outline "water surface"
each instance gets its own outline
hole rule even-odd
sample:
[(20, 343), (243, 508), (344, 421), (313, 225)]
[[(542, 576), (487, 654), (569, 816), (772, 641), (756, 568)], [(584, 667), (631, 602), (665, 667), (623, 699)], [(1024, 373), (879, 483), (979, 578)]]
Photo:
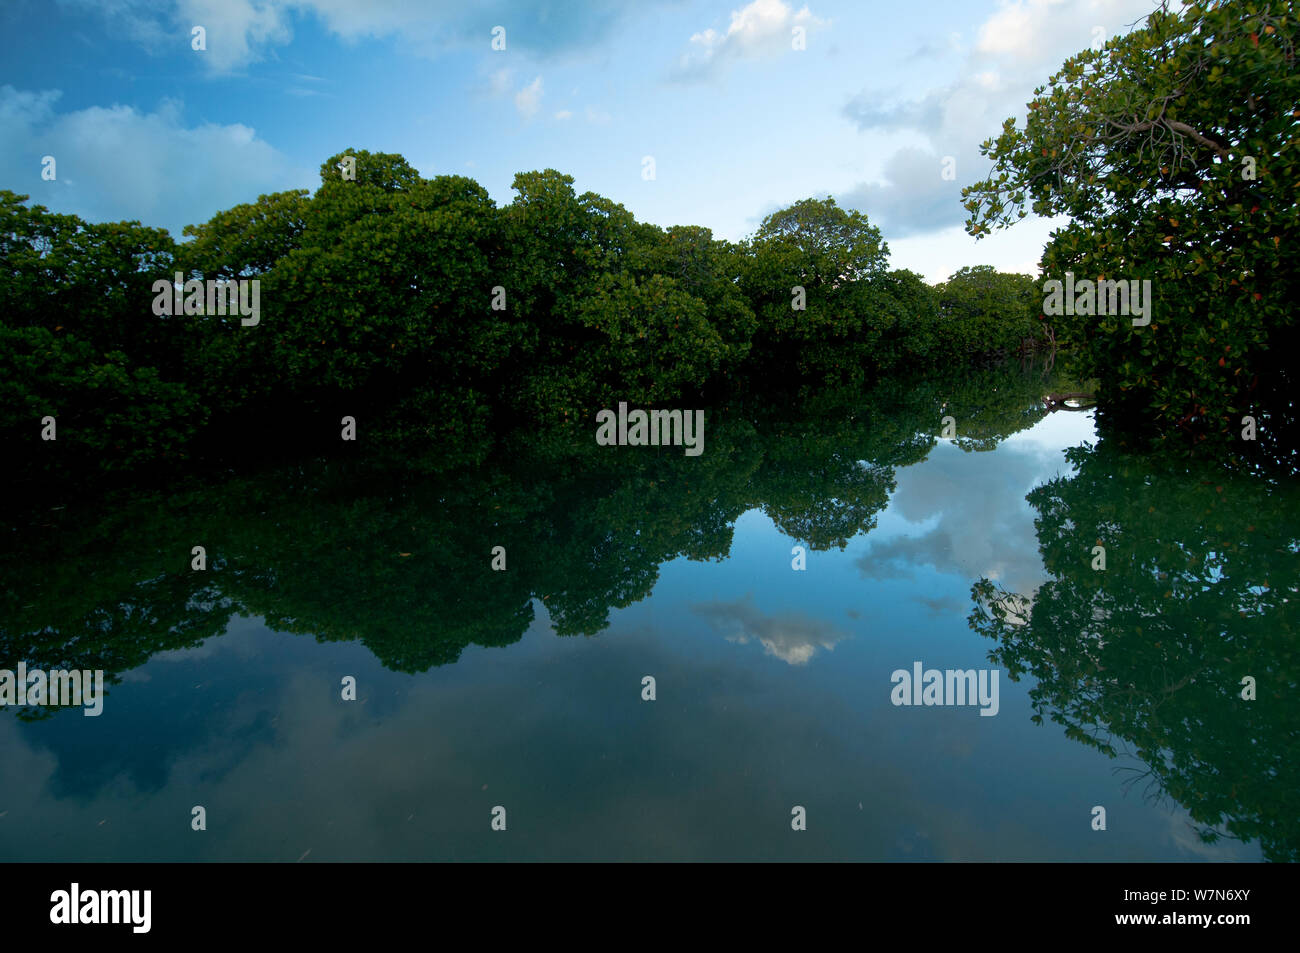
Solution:
[[(494, 466), (442, 478), (316, 463), (44, 512), (7, 547), (0, 619), (0, 667), (103, 669), (110, 684), (99, 718), (75, 708), (0, 710), (0, 856), (10, 860), (1040, 860), (1295, 860), (1297, 853), (1296, 577), (1300, 514), (1295, 484), (1158, 466), (1097, 441), (1091, 413), (1044, 410), (1051, 375), (1011, 368), (792, 405), (711, 411), (704, 455), (690, 459), (674, 448), (597, 448), (587, 431), (516, 443)], [(998, 671), (998, 713), (981, 717), (979, 706), (895, 706), (891, 673), (924, 668)], [(192, 546), (206, 547), (207, 570), (191, 570)], [(206, 808), (207, 830), (191, 830), (193, 806)], [(506, 570), (491, 569), (493, 546), (506, 548)], [(344, 677), (356, 678), (356, 701), (341, 698)], [(492, 830), (493, 808), (505, 807), (506, 831)], [(1241, 698), (1244, 676), (1256, 679), (1256, 699)], [(941, 437), (943, 416), (955, 418), (957, 437)], [(806, 830), (792, 830), (793, 808), (806, 811)], [(655, 678), (655, 700), (643, 700), (643, 677)], [(1106, 830), (1094, 830), (1095, 807), (1105, 807)]]

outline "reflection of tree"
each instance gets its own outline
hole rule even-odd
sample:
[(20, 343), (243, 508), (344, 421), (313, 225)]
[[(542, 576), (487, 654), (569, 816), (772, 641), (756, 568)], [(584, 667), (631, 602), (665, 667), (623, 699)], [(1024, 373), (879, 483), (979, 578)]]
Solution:
[(1023, 374), (1013, 375), (992, 371), (963, 373), (936, 383), (936, 394), (942, 398), (943, 414), (955, 417), (957, 433), (956, 445), (966, 452), (994, 450), (1000, 442), (1011, 434), (1030, 427), (1048, 414), (1048, 408), (1043, 399), (1048, 389), (1074, 389), (1063, 385), (1060, 377), (1052, 377), (1050, 386), (1041, 375), (1026, 370)]
[[(894, 382), (869, 393), (828, 392), (789, 412), (766, 407), (743, 414), (736, 405), (709, 412), (704, 454), (688, 458), (680, 448), (597, 447), (588, 424), (502, 439), (509, 450), (491, 465), (431, 481), (422, 471), (368, 463), (307, 463), (211, 485), (194, 485), (116, 505), (107, 518), (72, 509), (52, 511), (0, 557), (0, 667), (100, 668), (111, 676), (141, 665), (156, 651), (191, 646), (223, 632), (234, 614), (262, 616), (272, 629), (313, 635), (322, 641), (360, 641), (391, 669), (414, 672), (455, 661), (467, 645), (498, 646), (516, 642), (534, 620), (534, 599), (542, 601), (558, 634), (592, 634), (606, 627), (611, 609), (628, 606), (651, 593), (661, 564), (678, 557), (707, 561), (729, 555), (735, 520), (748, 509), (761, 506), (784, 531), (816, 548), (829, 548), (872, 528), (894, 485), (895, 468), (924, 459), (933, 445), (946, 384)], [(1019, 373), (985, 371), (980, 384), (1000, 394), (1019, 393), (1008, 381)], [(207, 548), (208, 571), (189, 569), (194, 544)], [(507, 571), (491, 570), (492, 547), (506, 549)]]
[(1047, 413), (1041, 402), (1044, 379), (1035, 369), (1001, 367), (963, 368), (959, 373), (933, 375), (924, 380), (887, 380), (872, 390), (869, 401), (850, 391), (827, 391), (799, 406), (799, 413), (765, 414), (760, 432), (765, 435), (763, 464), (756, 477), (758, 501), (781, 530), (816, 549), (843, 548), (856, 533), (870, 531), (895, 487), (894, 468), (923, 461), (935, 444), (943, 415), (952, 414), (957, 421), (959, 447), (989, 451), (1009, 435), (1032, 426)]
[[(1127, 745), (1146, 766), (1150, 783), (1186, 807), (1207, 842), (1226, 834), (1245, 840), (1258, 839), (1270, 860), (1300, 860), (1300, 712), (1293, 697), (1300, 674), (1297, 627), (1300, 616), (1300, 495), (1292, 484), (1166, 467), (1124, 456), (1105, 443), (1069, 452), (1078, 473), (1052, 481), (1030, 492), (1044, 564), (1053, 577), (1028, 602), (981, 579), (975, 586), (971, 627), (999, 643), (989, 656), (1014, 679), (1030, 674), (1038, 684), (1030, 691), (1039, 724), (1045, 713), (1072, 737), (1114, 757)], [(1258, 699), (1250, 702), (1241, 697), (1243, 676), (1256, 678)], [(1092, 570), (1093, 546), (1105, 546), (1106, 570)], [(1021, 619), (1007, 615), (1018, 606)]]
[[(170, 538), (164, 522), (140, 518), (158, 509), (161, 499), (150, 497), (138, 500), (128, 511), (112, 515), (89, 531), (74, 518), (58, 519), (63, 508), (44, 516), (26, 546), (8, 552), (0, 567), (0, 667), (13, 671), (20, 660), (27, 660), (29, 668), (104, 670), (106, 685), (117, 681), (117, 674), (140, 666), (158, 651), (195, 646), (209, 637), (223, 633), (237, 609), (207, 574), (180, 572), (188, 560), (189, 542), (179, 544), (174, 552), (164, 552), (159, 541)], [(20, 709), (20, 718), (36, 720), (50, 715), (53, 707)]]

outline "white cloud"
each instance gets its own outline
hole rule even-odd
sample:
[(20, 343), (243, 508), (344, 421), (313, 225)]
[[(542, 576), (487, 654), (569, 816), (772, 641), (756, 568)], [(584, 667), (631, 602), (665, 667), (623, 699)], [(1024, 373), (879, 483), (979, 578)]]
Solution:
[(573, 114), (570, 110), (560, 110), (553, 115), (556, 120), (564, 121), (572, 118)]
[(1099, 28), (1103, 39), (1126, 32), (1130, 24), (1148, 14), (1155, 5), (1151, 0), (1008, 0), (1004, 0), (999, 9), (982, 24), (978, 32), (976, 52), (988, 56), (1002, 56), (1039, 62), (1045, 54), (1058, 58), (1088, 48), (1093, 41), (1095, 28)]
[[(167, 99), (149, 114), (119, 104), (56, 114), (59, 91), (28, 92), (0, 85), (0, 179), (54, 211), (75, 214), (90, 221), (138, 220), (147, 225), (166, 227), (179, 239), (183, 225), (204, 222), (219, 210), (254, 200), (258, 194), (315, 184), (310, 170), (293, 168), (287, 158), (243, 124), (186, 126), (179, 103)], [(57, 160), (57, 180), (48, 182), (41, 180), (39, 157), (49, 154)]]
[[(177, 40), (176, 31), (162, 21), (162, 4), (157, 0), (59, 0), (59, 6), (77, 7), (97, 13), (108, 20), (110, 33), (116, 38), (122, 36), (154, 52), (158, 52)], [(184, 41), (188, 45), (188, 32)]]
[(885, 183), (866, 183), (839, 195), (838, 200), (845, 208), (865, 210), (872, 222), (880, 227), (891, 244), (896, 239), (946, 227), (960, 220), (965, 213), (960, 204), (960, 186), (956, 179), (943, 179), (943, 157), (930, 150), (906, 147), (898, 150), (884, 164)]
[(1052, 230), (1065, 224), (1063, 218), (1045, 219), (1030, 216), (1013, 228), (997, 231), (979, 240), (968, 235), (959, 224), (932, 231), (919, 231), (902, 238), (895, 238), (892, 231), (885, 231), (889, 246), (891, 267), (912, 270), (922, 275), (930, 283), (945, 281), (962, 266), (991, 265), (1000, 271), (1038, 276), (1038, 260)]
[[(1021, 119), (1033, 89), (1059, 68), (1066, 58), (1090, 46), (1098, 25), (1106, 37), (1123, 33), (1150, 11), (1150, 0), (1006, 0), (979, 26), (976, 46), (967, 54), (960, 79), (905, 101), (877, 90), (864, 90), (851, 99), (842, 112), (865, 132), (909, 132), (929, 148), (905, 147), (884, 162), (882, 182), (863, 182), (838, 194), (845, 205), (863, 210), (881, 226), (894, 251), (900, 247), (891, 240), (926, 233), (937, 235), (941, 230), (960, 225), (967, 217), (959, 198), (960, 187), (985, 177), (991, 162), (979, 154), (979, 143), (998, 134), (1005, 117)], [(955, 180), (942, 180), (938, 170), (943, 156), (955, 159)], [(1011, 231), (1024, 232), (1027, 221)], [(1024, 255), (1015, 270), (1024, 271)]]
[(192, 52), (193, 56), (200, 57), (206, 68), (213, 73), (223, 74), (243, 68), (260, 57), (259, 49), (266, 46), (287, 44), (293, 37), (285, 4), (263, 0), (178, 0), (174, 19), (188, 37), (193, 26), (201, 26), (206, 30), (205, 50)]
[(514, 102), (517, 110), (522, 117), (531, 119), (538, 111), (542, 94), (542, 77), (537, 75), (533, 82), (519, 90), (514, 97)]
[(506, 95), (510, 89), (512, 76), (512, 71), (507, 68), (502, 68), (492, 72), (488, 79), (487, 91), (490, 96), (497, 97)]
[[(1030, 48), (1027, 41), (1032, 40), (1034, 20), (1042, 17), (1031, 17), (1030, 10), (1025, 4), (1017, 2), (1005, 5), (982, 25), (978, 33), (977, 49), (982, 53), (990, 54), (1013, 53)], [(1034, 4), (1042, 11), (1042, 4)]]
[(393, 37), (415, 54), (434, 58), (451, 48), (490, 48), (489, 24), (509, 24), (510, 49), (544, 57), (590, 48), (641, 6), (614, 0), (568, 0), (556, 10), (554, 4), (522, 4), (512, 0), (481, 0), (473, 4), (443, 0), (175, 0), (59, 0), (96, 13), (108, 21), (109, 30), (159, 54), (182, 43), (188, 52), (192, 26), (205, 27), (207, 51), (193, 52), (206, 70), (217, 75), (235, 72), (267, 57), (272, 49), (292, 42), (294, 19), (315, 19), (326, 31), (347, 42)]
[(721, 33), (710, 28), (690, 36), (690, 48), (680, 57), (675, 73), (678, 79), (700, 78), (709, 73), (719, 64), (728, 59), (774, 57), (792, 49), (793, 29), (802, 26), (806, 32), (828, 25), (829, 21), (814, 16), (806, 5), (796, 12), (782, 0), (754, 0), (750, 4), (731, 13), (731, 21), (726, 31)]

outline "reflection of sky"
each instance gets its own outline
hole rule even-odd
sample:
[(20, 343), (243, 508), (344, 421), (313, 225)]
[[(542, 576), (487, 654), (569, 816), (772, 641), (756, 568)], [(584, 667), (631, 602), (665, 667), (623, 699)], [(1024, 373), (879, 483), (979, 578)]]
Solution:
[(1045, 579), (1033, 525), (1034, 514), (1024, 498), (1032, 488), (1069, 470), (1057, 439), (1091, 437), (1091, 415), (1055, 413), (1036, 426), (1001, 444), (994, 453), (966, 453), (949, 441), (941, 441), (924, 462), (899, 472), (895, 494), (857, 565), (866, 578), (880, 580), (913, 576), (919, 569), (959, 577), (967, 583), (984, 575), (1014, 592), (1030, 596)]
[(727, 639), (743, 644), (752, 641), (760, 643), (767, 653), (793, 665), (806, 664), (818, 649), (831, 649), (847, 635), (827, 621), (799, 613), (785, 613), (775, 616), (766, 616), (755, 608), (751, 594), (747, 594), (744, 600), (733, 602), (716, 601), (691, 607), (697, 614), (706, 619)]
[[(718, 562), (671, 561), (651, 597), (611, 616), (611, 627), (596, 637), (556, 637), (540, 601), (536, 621), (520, 642), (503, 649), (468, 648), (458, 663), (412, 677), (384, 670), (364, 647), (272, 632), (245, 618), (199, 649), (157, 656), (111, 690), (100, 718), (58, 716), (35, 726), (0, 716), (0, 856), (16, 859), (280, 860), (553, 858), (982, 860), (1254, 859), (1254, 846), (1198, 844), (1181, 813), (1122, 793), (1114, 762), (1030, 720), (1026, 685), (1002, 680), (999, 716), (982, 719), (975, 708), (892, 707), (889, 674), (918, 660), (935, 668), (985, 668), (988, 645), (965, 625), (971, 581), (994, 568), (1014, 583), (1041, 579), (1025, 492), (1062, 465), (1059, 425), (1052, 418), (990, 453), (970, 454), (941, 443), (926, 461), (898, 472), (898, 489), (876, 530), (840, 551), (808, 552), (806, 572), (791, 570), (791, 541), (757, 510), (738, 519), (731, 558)], [(357, 676), (359, 701), (339, 700), (342, 676)], [(1109, 831), (1091, 831), (1091, 807), (1107, 806)], [(808, 831), (790, 831), (790, 808), (807, 807)], [(490, 832), (490, 811), (507, 807), (508, 831)], [(190, 831), (190, 809), (207, 808), (208, 831)], [(657, 701), (641, 701), (641, 677), (656, 676)]]

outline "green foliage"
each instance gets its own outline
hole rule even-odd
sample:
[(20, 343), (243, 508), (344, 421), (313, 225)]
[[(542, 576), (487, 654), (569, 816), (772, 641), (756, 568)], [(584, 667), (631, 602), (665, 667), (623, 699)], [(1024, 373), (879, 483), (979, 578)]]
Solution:
[(741, 283), (759, 319), (752, 350), (755, 370), (760, 376), (818, 383), (861, 382), (874, 375), (873, 351), (890, 322), (890, 315), (871, 305), (871, 280), (885, 273), (888, 250), (879, 232), (862, 213), (842, 210), (831, 197), (821, 200), (808, 199), (765, 217), (750, 245), (750, 258)]
[[(396, 458), (419, 470), (445, 470), (481, 461), (500, 437), (524, 425), (546, 442), (619, 401), (664, 407), (701, 406), (743, 394), (757, 397), (877, 383), (887, 376), (1013, 349), (1023, 336), (1023, 279), (975, 268), (934, 291), (912, 272), (887, 271), (888, 247), (863, 213), (840, 209), (832, 199), (804, 200), (769, 216), (746, 244), (717, 240), (705, 227), (640, 224), (624, 207), (593, 193), (575, 194), (573, 178), (551, 169), (517, 174), (514, 201), (498, 208), (481, 185), (461, 176), (421, 177), (401, 156), (348, 149), (325, 160), (319, 188), (263, 195), (184, 229), (189, 241), (177, 246), (166, 232), (130, 223), (95, 225), (25, 204), (26, 197), (0, 192), (0, 395), (0, 436), (25, 448), (13, 478), (32, 483), (197, 459), (221, 466), (258, 459), (358, 452)], [(171, 284), (179, 272), (185, 281), (258, 281), (259, 322), (244, 326), (241, 315), (154, 315), (155, 281)], [(39, 440), (41, 416), (58, 420), (58, 441)], [(358, 445), (339, 440), (344, 416), (356, 418)]]
[(883, 369), (908, 369), (928, 366), (944, 357), (943, 348), (947, 340), (941, 328), (937, 293), (919, 274), (906, 270), (895, 270), (872, 280), (872, 306), (888, 313), (891, 318), (878, 359)]
[[(16, 482), (59, 476), (67, 480), (92, 471), (127, 471), (178, 456), (207, 419), (207, 410), (191, 380), (190, 346), (193, 338), (193, 318), (158, 318), (151, 312), (153, 280), (173, 266), (174, 246), (166, 232), (132, 223), (86, 224), (72, 216), (51, 214), (41, 206), (25, 207), (27, 197), (0, 190), (0, 321), (0, 440), (20, 450), (8, 476)], [(56, 418), (57, 441), (42, 441), (40, 420), (47, 414)]]
[(1040, 322), (1042, 298), (1036, 283), (1029, 276), (996, 272), (992, 266), (964, 267), (936, 287), (940, 320), (940, 336), (947, 347), (958, 356), (972, 356), (992, 351), (1013, 352), (1028, 344), (1032, 346), (1043, 338)]
[(978, 237), (1023, 217), (1026, 204), (1041, 216), (1067, 215), (1072, 221), (1055, 233), (1043, 256), (1044, 276), (1151, 280), (1154, 300), (1150, 325), (1134, 327), (1127, 316), (1066, 316), (1055, 319), (1076, 348), (1076, 373), (1102, 381), (1101, 401), (1136, 426), (1147, 424), (1158, 441), (1212, 445), (1218, 456), (1239, 452), (1242, 415), (1258, 417), (1261, 438), (1284, 450), (1295, 447), (1293, 364), (1300, 208), (1295, 202), (1300, 163), (1293, 145), (1299, 124), (1300, 76), (1296, 69), (1297, 20), (1292, 2), (1193, 2), (1180, 11), (1157, 10), (1140, 30), (1073, 57), (1034, 95), (1024, 130), (1008, 119), (1000, 136), (983, 147), (996, 163), (992, 177), (965, 190), (969, 232)]
[(767, 216), (761, 224), (755, 237), (755, 245), (787, 249), (792, 252), (801, 283), (814, 287), (831, 287), (881, 274), (885, 269), (889, 250), (878, 229), (870, 225), (864, 213), (840, 209), (831, 197), (821, 200), (807, 199)]
[(722, 340), (725, 351), (721, 366), (731, 368), (747, 358), (757, 323), (751, 305), (739, 286), (746, 264), (744, 247), (713, 238), (709, 229), (693, 226), (674, 226), (662, 232), (657, 229), (643, 234), (640, 247), (644, 262), (638, 274), (661, 275), (674, 281), (682, 291), (702, 301), (706, 305), (708, 322)]
[(257, 277), (266, 273), (284, 256), (301, 245), (300, 239), (306, 227), (306, 211), (312, 204), (306, 189), (259, 196), (257, 203), (240, 205), (216, 215), (206, 224), (185, 226), (184, 234), (194, 239), (177, 250), (177, 267), (188, 275), (192, 271), (219, 278)]
[(611, 400), (618, 396), (636, 403), (668, 402), (710, 376), (722, 360), (726, 348), (722, 338), (709, 322), (706, 302), (681, 290), (673, 279), (655, 275), (638, 283), (632, 276), (605, 274), (574, 308), (575, 318), (600, 335), (595, 346), (584, 350), (578, 361), (588, 379), (605, 381), (604, 393)]

